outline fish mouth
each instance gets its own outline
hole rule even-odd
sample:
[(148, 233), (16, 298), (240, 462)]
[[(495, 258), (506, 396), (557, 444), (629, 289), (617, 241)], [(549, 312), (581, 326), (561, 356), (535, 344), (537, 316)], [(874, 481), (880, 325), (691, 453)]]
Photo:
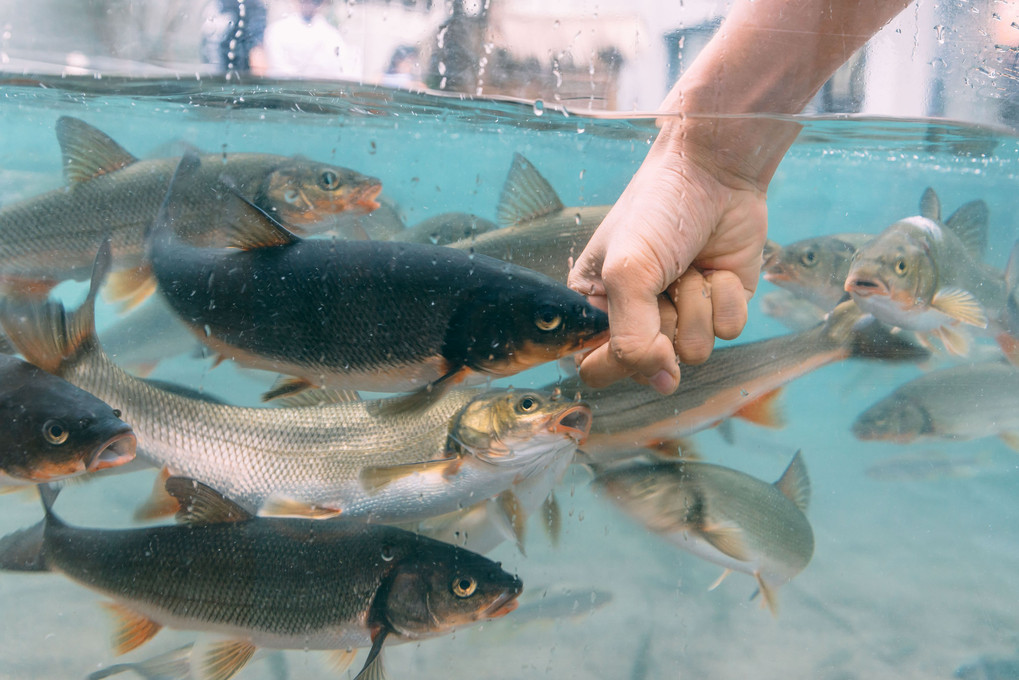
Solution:
[(137, 442), (135, 434), (130, 430), (126, 430), (115, 435), (99, 446), (93, 454), (87, 465), (87, 472), (94, 472), (126, 464), (135, 458)]
[(483, 613), (483, 618), (488, 619), (494, 619), (499, 618), (515, 610), (520, 605), (517, 599), (522, 589), (520, 586), (515, 586), (509, 589), (493, 602)]
[(565, 433), (572, 438), (580, 445), (585, 442), (590, 433), (593, 417), (590, 407), (583, 403), (579, 403), (556, 415), (549, 429), (553, 433)]
[(889, 289), (887, 285), (879, 280), (863, 277), (849, 276), (844, 284), (844, 290), (854, 296), (864, 298), (878, 295), (885, 296), (889, 295)]
[(354, 197), (354, 205), (362, 209), (367, 213), (373, 212), (379, 208), (381, 204), (376, 200), (382, 190), (382, 183), (377, 183), (366, 186), (355, 192)]
[(778, 259), (781, 257), (783, 250), (782, 246), (768, 238), (762, 251), (762, 269), (774, 267), (778, 267)]
[(765, 262), (762, 272), (762, 278), (770, 283), (785, 282), (790, 281), (792, 278), (788, 271), (779, 263), (775, 263)]

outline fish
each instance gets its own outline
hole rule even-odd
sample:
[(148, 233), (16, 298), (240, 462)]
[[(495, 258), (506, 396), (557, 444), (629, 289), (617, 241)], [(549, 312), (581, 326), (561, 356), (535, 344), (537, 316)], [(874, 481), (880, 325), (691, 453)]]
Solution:
[(550, 392), (526, 390), (450, 390), (428, 410), (391, 414), (375, 401), (353, 401), (349, 394), (308, 392), (291, 398), (289, 406), (271, 409), (238, 407), (195, 398), (134, 377), (119, 369), (103, 352), (94, 335), (94, 304), (109, 258), (109, 247), (100, 250), (88, 297), (77, 311), (68, 314), (61, 303), (0, 300), (0, 322), (26, 358), (88, 391), (123, 405), (125, 417), (133, 424), (142, 458), (170, 473), (199, 479), (250, 510), (267, 514), (330, 517), (338, 514), (380, 522), (412, 521), (451, 512), (503, 492), (517, 482), (568, 462), (589, 430), (592, 415), (586, 404), (554, 399)]
[(756, 578), (763, 605), (777, 614), (776, 590), (801, 572), (810, 562), (814, 549), (813, 531), (806, 515), (810, 494), (810, 481), (801, 455), (798, 451), (778, 481), (771, 484), (736, 470), (704, 462), (635, 460), (607, 468), (597, 468), (593, 485), (602, 495), (649, 530), (702, 558), (723, 566), (726, 570), (712, 588), (716, 587), (732, 570), (749, 574)]
[[(414, 391), (399, 408), (427, 407), (446, 390), (469, 376), (504, 377), (595, 345), (608, 336), (607, 314), (591, 305), (585, 297), (535, 272), (487, 257), (429, 244), (301, 239), (229, 189), (219, 192), (225, 216), (203, 218), (228, 222), (236, 231), (235, 248), (203, 248), (190, 245), (177, 234), (188, 230), (191, 220), (180, 213), (180, 205), (202, 180), (201, 161), (194, 155), (184, 156), (150, 236), (149, 254), (161, 294), (201, 341), (221, 356), (287, 376), (263, 396), (267, 400), (313, 387), (386, 392)], [(204, 186), (214, 197), (216, 188)]]
[(824, 309), (805, 299), (798, 297), (788, 290), (783, 289), (766, 292), (758, 297), (758, 304), (763, 314), (775, 319), (788, 329), (794, 331), (806, 330), (815, 326), (823, 320), (826, 313)]
[(761, 275), (765, 280), (791, 292), (797, 296), (811, 302), (825, 310), (829, 310), (839, 303), (846, 295), (844, 288), (847, 275), (857, 250), (876, 236), (872, 234), (856, 233), (843, 233), (803, 239), (784, 247), (777, 248), (766, 258)]
[(477, 215), (459, 212), (448, 212), (426, 219), (392, 236), (391, 240), (406, 242), (428, 243), (436, 245), (445, 245), (461, 241), (469, 241), (483, 234), (498, 228), (497, 224)]
[[(138, 159), (104, 133), (79, 119), (63, 116), (55, 123), (68, 185), (0, 208), (0, 292), (33, 297), (45, 296), (59, 282), (70, 279), (82, 281), (89, 278), (93, 256), (103, 238), (112, 236), (117, 271), (109, 295), (128, 306), (136, 305), (155, 290), (144, 256), (145, 231), (156, 217), (179, 158)], [(204, 155), (206, 169), (200, 178), (207, 183), (223, 172), (231, 177), (242, 195), (297, 230), (306, 231), (318, 219), (344, 211), (367, 211), (378, 205), (374, 199), (382, 188), (379, 180), (348, 169), (299, 158), (253, 153)], [(211, 222), (195, 237), (206, 243), (215, 243), (225, 235)], [(184, 203), (189, 211), (205, 212), (199, 200), (189, 197)]]
[(140, 662), (114, 664), (89, 674), (85, 680), (99, 680), (130, 671), (146, 680), (186, 680), (192, 677), (191, 660), (194, 644), (190, 643)]
[(57, 481), (92, 473), (126, 464), (135, 457), (136, 439), (131, 426), (121, 419), (121, 413), (97, 397), (27, 362), (12, 356), (0, 355), (0, 419), (3, 423), (4, 434), (0, 443), (0, 486), (17, 486)]
[(1019, 369), (1001, 360), (986, 362), (962, 364), (926, 373), (904, 384), (860, 414), (852, 424), (852, 432), (857, 439), (886, 441), (905, 444), (920, 440), (966, 440), (998, 435), (1013, 449), (1019, 450)]
[(809, 330), (754, 342), (726, 346), (715, 350), (706, 362), (695, 366), (682, 365), (679, 387), (672, 395), (663, 396), (650, 387), (631, 381), (621, 381), (601, 389), (588, 388), (576, 377), (568, 377), (555, 384), (567, 395), (577, 394), (590, 405), (594, 415), (591, 433), (582, 448), (584, 457), (594, 462), (605, 463), (618, 458), (654, 452), (661, 455), (675, 455), (675, 449), (683, 447), (682, 438), (716, 425), (729, 417), (737, 417), (762, 426), (779, 427), (784, 423), (777, 401), (780, 388), (795, 379), (828, 364), (852, 358), (862, 358), (898, 361), (920, 361), (930, 356), (928, 351), (890, 333), (888, 329), (868, 318), (849, 300), (834, 309), (824, 322)]
[[(936, 337), (950, 354), (968, 356), (971, 343), (968, 328), (995, 331), (1007, 304), (1006, 278), (1015, 278), (1016, 273), (1003, 275), (981, 261), (986, 247), (988, 211), (985, 202), (978, 200), (965, 204), (942, 224), (940, 202), (933, 190), (928, 187), (921, 200), (921, 214), (898, 221), (857, 251), (843, 287), (863, 310), (889, 325), (916, 332), (927, 338)], [(1009, 271), (1019, 266), (1014, 257)]]
[(146, 377), (164, 360), (180, 354), (196, 354), (204, 348), (191, 332), (177, 317), (161, 297), (155, 294), (126, 314), (120, 315), (99, 333), (104, 350), (120, 366), (134, 375)]
[(539, 272), (563, 284), (567, 281), (573, 258), (578, 257), (612, 206), (608, 205), (569, 207), (565, 206), (552, 186), (523, 155), (516, 153), (502, 190), (497, 208), (497, 218), (502, 227), (473, 237), (452, 243), (450, 247), (514, 263)]
[(380, 654), (386, 641), (401, 642), (432, 638), (476, 622), (501, 617), (514, 609), (524, 584), (486, 557), (395, 528), (339, 519), (327, 522), (254, 517), (206, 486), (176, 476), (166, 481), (167, 491), (181, 500), (183, 524), (120, 530), (80, 528), (66, 524), (51, 510), (55, 494), (47, 486), (43, 493), (44, 521), (0, 539), (0, 568), (13, 571), (61, 573), (74, 582), (113, 600), (107, 607), (119, 622), (112, 641), (118, 655), (137, 648), (164, 628), (210, 632), (228, 638), (208, 645), (199, 664), (204, 677), (225, 680), (238, 672), (259, 648), (348, 651), (371, 646), (359, 679), (383, 677)]
[(950, 455), (937, 450), (903, 454), (882, 460), (868, 466), (864, 474), (871, 479), (884, 482), (936, 481), (948, 479), (973, 478), (989, 470), (992, 466), (993, 458), (990, 451), (983, 451), (976, 454), (963, 456)]

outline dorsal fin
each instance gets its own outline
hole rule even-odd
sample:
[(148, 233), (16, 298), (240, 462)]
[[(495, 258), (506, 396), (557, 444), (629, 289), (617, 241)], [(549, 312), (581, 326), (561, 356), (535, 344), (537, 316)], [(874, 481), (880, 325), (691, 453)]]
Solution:
[(226, 213), (223, 217), (224, 222), (231, 228), (231, 245), (245, 251), (259, 248), (290, 245), (302, 241), (299, 237), (285, 227), (268, 213), (243, 196), (235, 183), (231, 178), (224, 176), (219, 179), (232, 196), (225, 208)]
[(168, 478), (165, 483), (165, 488), (168, 493), (179, 501), (181, 507), (176, 516), (178, 521), (194, 525), (244, 521), (253, 518), (252, 514), (210, 487), (200, 482), (186, 477), (177, 476)]
[(68, 183), (82, 182), (120, 169), (138, 161), (135, 157), (104, 133), (81, 120), (67, 116), (61, 116), (56, 123), (56, 135), (62, 151), (64, 175)]
[(921, 216), (935, 221), (940, 222), (941, 216), (941, 210), (940, 201), (935, 191), (931, 187), (927, 187), (922, 195), (920, 202), (920, 212)]
[(945, 223), (945, 227), (957, 236), (963, 243), (969, 252), (977, 259), (982, 259), (986, 250), (989, 215), (988, 205), (982, 200), (974, 200), (963, 205), (952, 214)]
[(516, 152), (501, 193), (497, 211), (497, 220), (504, 225), (513, 225), (528, 221), (560, 211), (564, 207), (556, 192), (549, 183), (525, 157)]
[(800, 451), (797, 451), (784, 473), (774, 484), (778, 490), (797, 506), (804, 514), (808, 508), (811, 492), (811, 485), (804, 462)]

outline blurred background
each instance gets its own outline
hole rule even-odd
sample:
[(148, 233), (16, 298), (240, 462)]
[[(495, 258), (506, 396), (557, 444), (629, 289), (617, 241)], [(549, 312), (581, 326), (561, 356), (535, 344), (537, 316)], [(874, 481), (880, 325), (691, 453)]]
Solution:
[[(416, 89), (426, 87), (477, 96), (509, 96), (562, 104), (576, 110), (651, 111), (717, 28), (730, 3), (697, 0), (317, 0), (0, 0), (0, 68), (8, 74), (71, 74), (204, 77), (217, 75), (242, 81), (256, 77), (338, 79)], [(810, 112), (944, 118), (1019, 128), (1019, 3), (996, 0), (918, 0), (838, 73), (811, 104)], [(315, 41), (333, 54), (303, 64), (291, 58), (297, 43), (309, 54)]]

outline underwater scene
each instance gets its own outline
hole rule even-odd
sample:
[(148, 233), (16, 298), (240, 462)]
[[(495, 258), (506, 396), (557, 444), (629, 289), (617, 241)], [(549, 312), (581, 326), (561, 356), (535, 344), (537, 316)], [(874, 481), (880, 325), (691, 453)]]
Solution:
[(571, 262), (643, 160), (656, 131), (654, 119), (582, 115), (549, 105), (422, 94), (340, 84), (46, 77), (5, 82), (0, 100), (0, 319), (5, 333), (1, 406), (10, 431), (0, 443), (0, 537), (0, 678), (380, 678), (417, 678), (1019, 678), (1019, 378), (1016, 347), (1019, 139), (997, 130), (936, 120), (809, 118), (769, 186), (769, 246), (746, 330), (699, 366), (684, 366), (678, 392), (666, 398), (630, 380), (596, 391), (578, 381), (571, 356), (604, 340), (606, 316), (563, 285)]

